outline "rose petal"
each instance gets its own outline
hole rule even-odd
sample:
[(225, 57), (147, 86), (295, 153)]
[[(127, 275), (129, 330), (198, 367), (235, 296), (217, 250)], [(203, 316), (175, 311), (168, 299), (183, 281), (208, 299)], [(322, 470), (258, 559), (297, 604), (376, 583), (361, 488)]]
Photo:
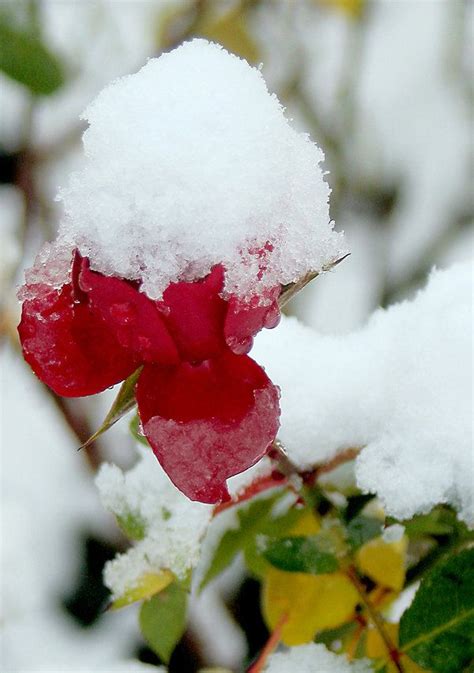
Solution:
[(234, 353), (239, 354), (248, 353), (252, 346), (254, 336), (264, 327), (270, 329), (278, 325), (280, 318), (280, 313), (277, 300), (281, 287), (276, 287), (269, 292), (267, 297), (263, 298), (255, 297), (246, 302), (234, 296), (229, 299), (224, 329), (225, 339), (228, 346)]
[(103, 320), (96, 314), (92, 312), (87, 304), (78, 302), (70, 282), (58, 290), (43, 284), (39, 284), (28, 287), (29, 298), (23, 302), (21, 322), (18, 329), (25, 359), (38, 377), (59, 395), (72, 397), (95, 394), (121, 381), (130, 375), (138, 366), (136, 359), (117, 342), (114, 334)]
[(223, 328), (226, 311), (226, 303), (219, 295), (223, 287), (224, 273), (222, 266), (217, 265), (206, 277), (198, 281), (172, 283), (163, 294), (163, 302), (160, 303), (166, 316), (166, 323), (173, 337), (181, 356), (185, 360), (196, 362), (215, 357), (225, 348)]
[(226, 350), (220, 357), (194, 366), (188, 363), (168, 368), (152, 365), (146, 365), (138, 381), (136, 395), (144, 432), (162, 466), (176, 486), (191, 499), (212, 504), (229, 497), (225, 483), (228, 478), (248, 468), (261, 458), (276, 435), (279, 424), (279, 391), (270, 381), (261, 367), (247, 356), (237, 356)]
[(155, 303), (139, 290), (136, 284), (122, 279), (106, 276), (90, 270), (87, 259), (83, 259), (78, 276), (79, 289), (86, 294), (92, 308), (98, 312), (114, 333), (122, 347), (132, 350), (141, 361), (168, 364), (178, 363), (178, 352)]

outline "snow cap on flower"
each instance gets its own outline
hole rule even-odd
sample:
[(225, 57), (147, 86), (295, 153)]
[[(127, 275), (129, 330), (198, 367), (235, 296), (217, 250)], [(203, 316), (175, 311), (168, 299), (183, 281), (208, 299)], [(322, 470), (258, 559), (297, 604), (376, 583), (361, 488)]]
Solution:
[(319, 164), (324, 154), (306, 135), (294, 131), (276, 97), (269, 93), (260, 71), (215, 44), (197, 39), (157, 58), (151, 60), (137, 73), (117, 80), (99, 94), (83, 115), (90, 125), (83, 138), (85, 154), (84, 167), (73, 175), (59, 194), (66, 212), (60, 236), (90, 260), (92, 270), (142, 282), (142, 290), (152, 298), (159, 298), (172, 281), (200, 279), (218, 263), (226, 269), (224, 292), (246, 299), (257, 296), (264, 303), (266, 290), (294, 281), (310, 271), (319, 271), (344, 253), (341, 235), (333, 231), (328, 208), (329, 189)]

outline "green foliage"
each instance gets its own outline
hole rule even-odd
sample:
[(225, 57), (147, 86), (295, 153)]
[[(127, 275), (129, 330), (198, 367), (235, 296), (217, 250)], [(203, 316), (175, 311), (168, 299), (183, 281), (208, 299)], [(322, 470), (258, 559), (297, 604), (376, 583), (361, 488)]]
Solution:
[(423, 579), (413, 602), (403, 615), (400, 622), (400, 646), (417, 664), (437, 673), (459, 673), (466, 667), (474, 664), (474, 548), (466, 550), (438, 565)]
[(139, 621), (142, 634), (150, 646), (163, 662), (168, 663), (174, 649), (184, 633), (186, 628), (187, 594), (184, 588), (179, 584), (175, 582), (160, 593), (143, 603), (140, 612)]
[(376, 519), (367, 517), (363, 515), (358, 515), (351, 519), (347, 526), (347, 538), (349, 543), (353, 549), (357, 549), (370, 540), (380, 535), (382, 531), (382, 525), (380, 521)]
[(129, 427), (131, 433), (134, 439), (145, 446), (150, 446), (147, 440), (140, 432), (140, 421), (138, 415), (139, 414), (135, 414), (130, 422)]
[(353, 519), (359, 514), (361, 513), (364, 508), (375, 496), (372, 494), (358, 494), (348, 498), (346, 507), (344, 511), (344, 520), (348, 523)]
[(25, 86), (35, 95), (50, 95), (59, 89), (64, 83), (65, 79), (63, 67), (59, 59), (46, 45), (32, 27), (28, 26), (22, 27), (14, 24), (12, 17), (5, 10), (0, 13), (0, 70), (16, 81)]
[(220, 541), (201, 584), (201, 590), (213, 579), (229, 566), (239, 552), (243, 552), (247, 563), (255, 574), (259, 575), (264, 570), (265, 562), (259, 550), (257, 536), (262, 535), (272, 536), (284, 535), (296, 522), (302, 515), (303, 510), (291, 510), (280, 517), (272, 517), (272, 511), (275, 505), (284, 493), (280, 490), (265, 499), (259, 498), (242, 507), (237, 510), (238, 528), (226, 531)]
[(136, 514), (131, 512), (128, 512), (122, 516), (116, 515), (116, 519), (119, 526), (123, 533), (132, 540), (140, 540), (144, 538), (146, 533), (146, 525), (144, 520)]
[(91, 444), (101, 435), (109, 429), (136, 405), (135, 394), (135, 386), (143, 367), (139, 367), (136, 371), (129, 376), (122, 384), (116, 397), (100, 428), (79, 448), (85, 448)]
[(335, 572), (339, 566), (337, 559), (334, 555), (324, 550), (324, 545), (322, 545), (318, 535), (312, 536), (301, 536), (285, 537), (269, 542), (263, 554), (265, 558), (274, 566), (279, 569), (291, 572), (299, 572), (313, 574), (319, 574)]

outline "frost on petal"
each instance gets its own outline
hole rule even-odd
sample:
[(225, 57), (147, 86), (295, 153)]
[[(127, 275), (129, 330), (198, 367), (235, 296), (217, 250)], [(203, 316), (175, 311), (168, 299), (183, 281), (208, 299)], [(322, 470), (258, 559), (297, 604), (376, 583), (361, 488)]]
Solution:
[(97, 312), (107, 324), (111, 332), (115, 334), (121, 346), (133, 352), (140, 361), (152, 361), (164, 364), (170, 364), (178, 362), (178, 353), (156, 304), (140, 291), (136, 285), (126, 280), (103, 275), (90, 270), (88, 260), (82, 259), (78, 279), (80, 290), (86, 294), (92, 309)]
[(125, 379), (137, 368), (137, 362), (118, 342), (107, 324), (96, 314), (92, 312), (86, 303), (77, 302), (72, 284), (68, 283), (58, 290), (43, 284), (26, 287), (29, 297), (23, 303), (21, 320), (18, 329), (24, 357), (37, 376), (58, 394), (65, 396), (83, 396), (97, 393)]
[(91, 260), (91, 266), (102, 273), (139, 281), (148, 296), (158, 300), (171, 282), (203, 279), (217, 263), (225, 267), (225, 295), (248, 299), (253, 296), (263, 297), (266, 289), (295, 281), (310, 271), (319, 271), (344, 253), (343, 236), (333, 231), (328, 208), (329, 189), (320, 166), (324, 153), (304, 134), (298, 133), (291, 125), (275, 95), (270, 94), (260, 71), (215, 44), (195, 39), (170, 52), (149, 60), (139, 72), (115, 81), (103, 90), (83, 114), (90, 126), (83, 136), (85, 155), (82, 168), (72, 175), (59, 194), (66, 210), (60, 236)]
[(321, 336), (293, 319), (286, 319), (274, 334), (261, 333), (256, 339), (253, 355), (264, 364), (269, 374), (282, 391), (282, 412), (280, 437), (292, 461), (304, 470), (334, 456), (339, 451), (352, 447), (362, 448), (356, 463), (356, 474), (359, 487), (378, 494), (389, 514), (402, 519), (429, 510), (438, 503), (448, 503), (457, 508), (465, 521), (474, 524), (472, 426), (472, 264), (468, 263), (432, 273), (425, 289), (413, 299), (376, 312), (363, 329), (347, 336)]
[(217, 265), (205, 278), (192, 282), (185, 282), (173, 283), (164, 291), (162, 306), (168, 328), (173, 337), (182, 358), (189, 361), (199, 361), (213, 357), (220, 353), (225, 346), (223, 335), (224, 318), (226, 309), (226, 303), (220, 296), (223, 286), (224, 272), (221, 265)]
[(179, 489), (191, 499), (213, 503), (228, 498), (226, 479), (250, 467), (262, 457), (275, 436), (278, 428), (279, 406), (279, 393), (260, 366), (246, 356), (237, 356), (225, 351), (221, 357), (195, 365), (184, 363), (175, 369), (146, 365), (137, 384), (137, 401), (144, 432), (164, 470)]
[(116, 465), (104, 464), (95, 478), (104, 506), (120, 518), (130, 516), (144, 523), (145, 536), (130, 549), (106, 564), (104, 575), (105, 582), (116, 600), (136, 586), (143, 575), (169, 569), (180, 579), (184, 579), (190, 569), (195, 567), (200, 557), (201, 542), (212, 514), (212, 508), (204, 504), (191, 502), (169, 481), (150, 449), (139, 447), (139, 462), (131, 469), (123, 473)]
[(309, 644), (291, 648), (284, 652), (279, 652), (271, 655), (265, 668), (263, 673), (288, 673), (292, 672), (305, 673), (369, 673), (372, 669), (368, 661), (358, 661), (350, 663), (346, 659), (344, 654), (337, 655), (327, 650), (323, 644)]

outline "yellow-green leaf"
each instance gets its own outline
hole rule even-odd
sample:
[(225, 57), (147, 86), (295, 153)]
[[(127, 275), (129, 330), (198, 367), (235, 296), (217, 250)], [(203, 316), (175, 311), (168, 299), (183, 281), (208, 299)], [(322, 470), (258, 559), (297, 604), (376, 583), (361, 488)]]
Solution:
[(147, 573), (142, 576), (135, 585), (131, 588), (122, 596), (113, 602), (111, 609), (118, 609), (126, 606), (141, 600), (148, 599), (162, 591), (172, 583), (175, 579), (174, 574), (170, 571), (165, 569), (156, 573)]
[(152, 649), (167, 664), (175, 647), (181, 638), (186, 628), (187, 592), (179, 583), (172, 583), (161, 593), (144, 602), (141, 608), (139, 618), (141, 631)]

